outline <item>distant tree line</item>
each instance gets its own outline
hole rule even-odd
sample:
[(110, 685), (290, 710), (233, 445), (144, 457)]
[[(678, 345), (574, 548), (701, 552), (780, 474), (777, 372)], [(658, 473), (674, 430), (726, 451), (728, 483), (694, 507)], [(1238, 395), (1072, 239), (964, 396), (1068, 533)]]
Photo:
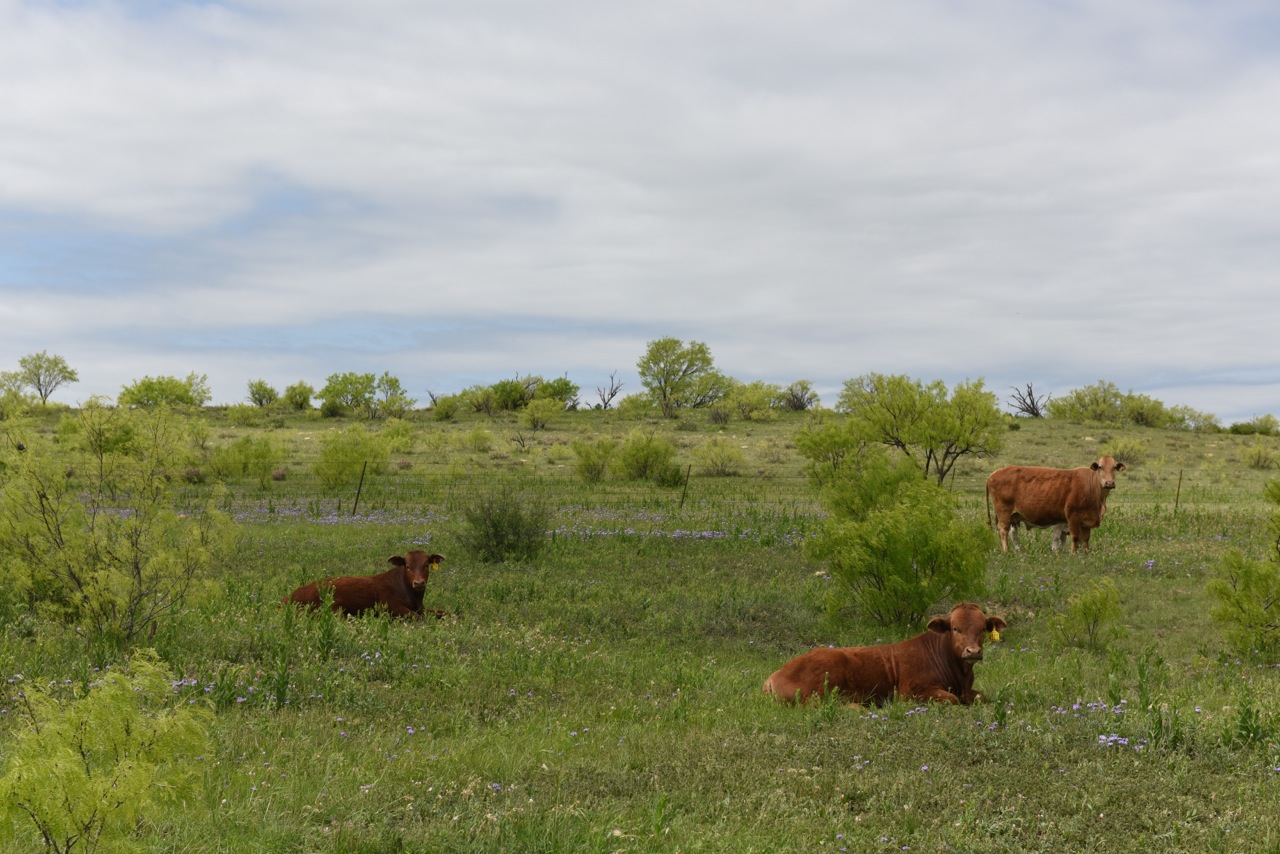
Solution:
[[(822, 403), (810, 380), (800, 379), (787, 385), (732, 379), (717, 368), (708, 344), (669, 337), (650, 341), (636, 365), (642, 391), (619, 398), (624, 388), (613, 371), (606, 384), (595, 387), (595, 401), (583, 401), (581, 387), (565, 376), (548, 379), (535, 374), (519, 375), (445, 395), (427, 390), (427, 408), (437, 420), (452, 420), (462, 411), (487, 414), (516, 413), (531, 429), (543, 429), (558, 412), (589, 408), (606, 410), (621, 407), (636, 415), (649, 409), (671, 419), (688, 410), (705, 410), (713, 422), (772, 420), (782, 413), (815, 410)], [(1170, 406), (1148, 395), (1122, 390), (1112, 382), (1102, 380), (1058, 396), (1037, 392), (1032, 383), (1014, 389), (1006, 404), (1015, 416), (1096, 423), (1256, 435), (1280, 435), (1280, 420), (1268, 413), (1223, 428), (1217, 416), (1180, 405)], [(260, 412), (303, 412), (317, 409), (322, 417), (347, 417), (372, 420), (403, 417), (419, 404), (393, 374), (343, 372), (330, 375), (319, 390), (302, 380), (279, 391), (262, 378), (248, 381), (246, 402), (230, 406), (232, 418), (252, 423)], [(77, 372), (61, 356), (43, 351), (20, 358), (17, 371), (0, 371), (0, 421), (49, 402), (50, 394), (80, 380)], [(131, 408), (201, 408), (212, 399), (207, 375), (192, 372), (185, 377), (147, 376), (122, 387), (115, 404)], [(863, 407), (869, 395), (877, 399), (895, 398), (902, 389), (854, 387), (848, 381), (836, 407), (839, 412)], [(923, 451), (930, 473), (948, 470), (957, 450), (936, 448)], [(908, 379), (869, 376), (858, 381), (899, 386)], [(956, 388), (958, 408), (975, 389), (966, 383)], [(937, 382), (920, 393), (938, 394)]]

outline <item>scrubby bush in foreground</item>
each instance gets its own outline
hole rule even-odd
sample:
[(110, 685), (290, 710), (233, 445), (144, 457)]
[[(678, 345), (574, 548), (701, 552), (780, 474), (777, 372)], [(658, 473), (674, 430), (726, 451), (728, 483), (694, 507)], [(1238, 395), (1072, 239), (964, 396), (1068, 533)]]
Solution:
[(831, 512), (818, 535), (805, 546), (810, 557), (827, 563), (837, 583), (827, 602), (832, 614), (848, 606), (882, 624), (917, 625), (939, 603), (979, 597), (983, 591), (986, 560), (992, 546), (992, 533), (982, 524), (961, 518), (953, 495), (921, 477), (910, 460), (892, 459), (879, 450), (867, 452), (856, 464), (842, 468), (840, 476), (825, 486), (823, 501)]
[(151, 649), (133, 655), (125, 672), (108, 672), (79, 696), (64, 700), (39, 685), (23, 685), (16, 698), (16, 713), (21, 722), (13, 742), (7, 746), (7, 772), (0, 782), (0, 838), (21, 844), (32, 839), (33, 829), (46, 848), (57, 852), (92, 851), (107, 841), (124, 840), (142, 818), (154, 820), (158, 809), (181, 802), (191, 784), (198, 782), (192, 761), (210, 752), (208, 729), (211, 714), (207, 704), (174, 701), (171, 676)]
[(92, 405), (81, 410), (60, 437), (77, 448), (57, 455), (49, 443), (30, 436), (23, 452), (11, 455), (6, 463), (10, 475), (0, 488), (0, 561), (5, 566), (9, 583), (43, 616), (79, 624), (95, 637), (126, 643), (154, 627), (154, 621), (180, 608), (190, 592), (205, 585), (208, 569), (232, 548), (234, 537), (231, 522), (215, 508), (221, 492), (215, 489), (204, 506), (183, 511), (175, 506), (169, 472), (183, 466), (186, 435), (181, 422), (164, 409), (135, 411)]
[(1280, 655), (1280, 481), (1270, 481), (1264, 491), (1266, 500), (1277, 508), (1271, 517), (1272, 553), (1264, 560), (1252, 560), (1237, 550), (1230, 551), (1221, 561), (1206, 588), (1216, 602), (1211, 617), (1222, 627), (1227, 640), (1238, 652), (1260, 654), (1270, 659)]

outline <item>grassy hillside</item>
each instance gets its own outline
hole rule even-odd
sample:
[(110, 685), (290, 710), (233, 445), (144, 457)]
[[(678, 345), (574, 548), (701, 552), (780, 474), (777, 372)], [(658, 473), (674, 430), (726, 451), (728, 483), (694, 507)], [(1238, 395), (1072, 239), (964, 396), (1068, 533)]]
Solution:
[[(413, 420), (383, 471), (347, 486), (325, 489), (311, 471), (324, 433), (351, 425), (300, 417), (242, 427), (210, 412), (207, 452), (247, 436), (270, 436), (280, 449), (283, 480), (231, 482), (226, 503), (240, 525), (236, 554), (217, 574), (218, 590), (159, 628), (149, 642), (181, 679), (175, 696), (214, 704), (214, 754), (192, 761), (201, 778), (196, 799), (141, 822), (136, 839), (146, 851), (775, 851), (1280, 850), (1280, 666), (1231, 655), (1209, 615), (1205, 582), (1230, 548), (1265, 555), (1269, 512), (1261, 498), (1272, 439), (1020, 420), (998, 458), (963, 462), (952, 484), (966, 512), (982, 519), (984, 477), (1004, 463), (1082, 466), (1109, 449), (1129, 462), (1088, 557), (1050, 553), (1048, 531), (1025, 535), (1023, 554), (989, 556), (986, 612), (1005, 616), (1010, 628), (978, 667), (977, 685), (991, 700), (975, 707), (784, 708), (762, 699), (759, 685), (783, 661), (814, 646), (897, 640), (903, 633), (826, 612), (829, 577), (801, 551), (821, 517), (792, 440), (807, 415), (761, 424), (623, 420), (608, 412), (567, 413), (542, 432), (478, 416), (447, 424)], [(430, 583), (426, 605), (458, 612), (459, 619), (423, 624), (297, 616), (276, 604), (294, 586), (321, 576), (380, 572), (389, 556), (428, 545), (448, 558)], [(682, 467), (695, 464), (699, 444), (727, 436), (746, 456), (737, 477), (690, 476), (687, 486), (668, 488), (609, 479), (589, 486), (574, 475), (573, 440), (657, 429), (678, 445)], [(459, 544), (462, 513), (478, 496), (513, 492), (552, 508), (553, 541), (535, 564), (482, 565)], [(75, 633), (10, 607), (0, 639), (0, 670), (12, 686), (51, 681), (89, 682), (99, 662)], [(1089, 644), (1072, 634), (1071, 603), (1106, 578), (1115, 584), (1122, 610)], [(16, 716), (0, 715), (1, 750)]]

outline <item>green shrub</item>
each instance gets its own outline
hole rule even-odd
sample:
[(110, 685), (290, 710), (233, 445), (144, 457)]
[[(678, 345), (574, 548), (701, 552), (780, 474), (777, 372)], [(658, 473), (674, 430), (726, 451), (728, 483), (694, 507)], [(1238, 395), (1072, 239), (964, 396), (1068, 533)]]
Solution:
[(1144, 439), (1125, 437), (1106, 440), (1100, 448), (1101, 453), (1112, 457), (1128, 466), (1139, 465), (1147, 459), (1149, 452), (1149, 444)]
[(492, 448), (493, 442), (493, 434), (485, 428), (477, 427), (460, 437), (461, 446), (465, 449), (480, 454), (488, 453)]
[(746, 462), (746, 456), (739, 447), (722, 436), (716, 436), (695, 448), (694, 455), (699, 473), (706, 476), (720, 477), (737, 476)]
[(593, 483), (601, 481), (607, 472), (610, 459), (618, 446), (616, 441), (608, 437), (600, 437), (593, 441), (577, 440), (572, 442), (571, 447), (576, 459), (576, 471), (583, 481)]
[(7, 752), (8, 772), (0, 781), (0, 839), (69, 853), (73, 848), (93, 851), (104, 843), (123, 844), (143, 817), (154, 820), (155, 811), (181, 803), (198, 781), (196, 761), (212, 751), (208, 730), (211, 714), (206, 701), (187, 703), (173, 698), (172, 677), (152, 650), (135, 652), (125, 672), (109, 671), (77, 698), (59, 699), (39, 685), (23, 685), (16, 707), (20, 724)]
[(546, 429), (553, 417), (564, 410), (564, 405), (561, 401), (551, 398), (540, 398), (529, 402), (520, 413), (519, 420), (522, 425), (536, 431)]
[(257, 481), (260, 487), (265, 487), (270, 480), (273, 471), (279, 466), (282, 456), (279, 447), (268, 437), (257, 438), (250, 436), (245, 436), (232, 443), (215, 451), (210, 459), (209, 467), (216, 476), (223, 480), (230, 480), (236, 477), (249, 477)]
[(1259, 653), (1268, 658), (1280, 653), (1280, 561), (1272, 560), (1261, 561), (1249, 559), (1234, 549), (1222, 559), (1206, 588), (1216, 603), (1209, 614), (1222, 629), (1229, 645), (1240, 654)]
[(808, 557), (827, 563), (838, 584), (829, 595), (828, 606), (831, 616), (847, 605), (881, 624), (918, 625), (939, 603), (979, 597), (983, 590), (987, 556), (993, 544), (991, 532), (981, 523), (961, 518), (954, 497), (942, 488), (919, 477), (901, 478), (902, 465), (879, 468), (876, 485), (843, 494), (839, 504), (827, 501), (832, 511), (818, 534), (805, 544)]
[(630, 480), (652, 480), (656, 482), (671, 478), (671, 469), (675, 468), (677, 481), (679, 469), (674, 462), (677, 450), (672, 443), (650, 431), (637, 430), (630, 433), (626, 438), (614, 458), (616, 471), (622, 478)]
[(238, 427), (256, 427), (261, 425), (263, 421), (263, 412), (259, 407), (246, 404), (233, 404), (225, 408), (225, 415), (231, 424)]
[(311, 402), (315, 392), (314, 388), (307, 383), (301, 381), (286, 388), (283, 397), (284, 402), (287, 407), (296, 411), (305, 411), (311, 409)]
[(1252, 435), (1273, 436), (1280, 435), (1280, 423), (1274, 415), (1266, 414), (1257, 417), (1247, 422), (1234, 423), (1228, 428), (1228, 432), (1237, 435)]
[(1096, 650), (1104, 650), (1109, 639), (1118, 635), (1120, 631), (1113, 624), (1122, 614), (1120, 598), (1114, 581), (1108, 577), (1092, 582), (1087, 591), (1071, 597), (1068, 601), (1066, 612), (1056, 617), (1053, 624), (1054, 632), (1060, 643), (1065, 645), (1080, 646)]
[(446, 421), (451, 421), (455, 419), (461, 406), (461, 399), (456, 395), (449, 395), (436, 398), (431, 409), (434, 420), (443, 422)]
[(413, 451), (418, 435), (412, 424), (397, 417), (389, 417), (377, 435), (391, 453), (409, 453)]
[(336, 490), (354, 483), (363, 470), (379, 473), (385, 469), (390, 457), (389, 449), (359, 424), (343, 430), (330, 432), (321, 441), (321, 449), (311, 469), (325, 489)]
[(457, 537), (463, 547), (483, 562), (496, 563), (507, 561), (531, 561), (547, 545), (551, 511), (539, 501), (527, 499), (512, 492), (487, 495), (464, 508), (461, 527)]
[(1271, 555), (1265, 560), (1251, 560), (1237, 550), (1228, 551), (1205, 588), (1217, 604), (1211, 609), (1211, 618), (1221, 626), (1228, 642), (1236, 651), (1247, 654), (1255, 652), (1269, 658), (1280, 654), (1280, 480), (1272, 480), (1264, 488), (1264, 497), (1274, 508), (1269, 524), (1272, 546)]
[(1277, 459), (1272, 449), (1260, 441), (1256, 441), (1245, 450), (1243, 456), (1244, 461), (1251, 469), (1260, 470), (1269, 470), (1277, 467)]
[(231, 521), (216, 508), (223, 492), (215, 488), (204, 507), (178, 507), (168, 472), (183, 469), (185, 439), (180, 420), (166, 409), (132, 410), (89, 405), (75, 415), (75, 451), (56, 454), (48, 442), (32, 440), (24, 453), (9, 456), (6, 478), (0, 488), (0, 559), (8, 583), (16, 586), (39, 615), (77, 624), (96, 639), (124, 644), (154, 627), (156, 620), (182, 608), (188, 595), (205, 587), (208, 569), (230, 551), (235, 535)]

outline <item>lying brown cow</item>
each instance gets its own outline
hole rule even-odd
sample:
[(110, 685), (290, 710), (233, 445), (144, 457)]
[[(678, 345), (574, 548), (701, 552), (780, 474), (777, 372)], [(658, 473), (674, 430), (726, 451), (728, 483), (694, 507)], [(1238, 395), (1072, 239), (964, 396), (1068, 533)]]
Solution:
[(281, 601), (294, 603), (316, 610), (321, 606), (321, 592), (327, 592), (332, 594), (332, 609), (348, 616), (356, 616), (367, 610), (375, 608), (385, 609), (392, 617), (420, 617), (429, 614), (439, 617), (450, 616), (447, 611), (432, 609), (424, 610), (423, 601), (429, 574), (444, 560), (443, 555), (414, 550), (403, 556), (392, 556), (388, 561), (394, 567), (379, 575), (359, 577), (343, 576), (310, 583), (297, 589)]
[(806, 703), (811, 696), (823, 697), (827, 691), (838, 691), (841, 698), (853, 703), (882, 703), (896, 695), (905, 698), (969, 705), (983, 695), (973, 689), (974, 663), (983, 659), (984, 633), (1002, 631), (1007, 625), (1001, 617), (986, 617), (977, 604), (963, 603), (955, 606), (947, 617), (934, 617), (925, 633), (897, 643), (865, 647), (819, 648), (792, 659), (764, 682), (763, 691), (781, 701)]
[(1099, 526), (1105, 516), (1107, 495), (1116, 487), (1115, 473), (1125, 470), (1125, 465), (1109, 456), (1103, 456), (1089, 466), (1069, 469), (1011, 465), (998, 469), (989, 476), (986, 487), (988, 522), (994, 505), (996, 526), (1002, 550), (1007, 552), (1010, 531), (1012, 530), (1015, 548), (1019, 548), (1017, 529), (1019, 523), (1032, 527), (1054, 526), (1053, 547), (1055, 551), (1065, 538), (1064, 525), (1071, 535), (1073, 555), (1082, 546), (1088, 553), (1091, 530)]

